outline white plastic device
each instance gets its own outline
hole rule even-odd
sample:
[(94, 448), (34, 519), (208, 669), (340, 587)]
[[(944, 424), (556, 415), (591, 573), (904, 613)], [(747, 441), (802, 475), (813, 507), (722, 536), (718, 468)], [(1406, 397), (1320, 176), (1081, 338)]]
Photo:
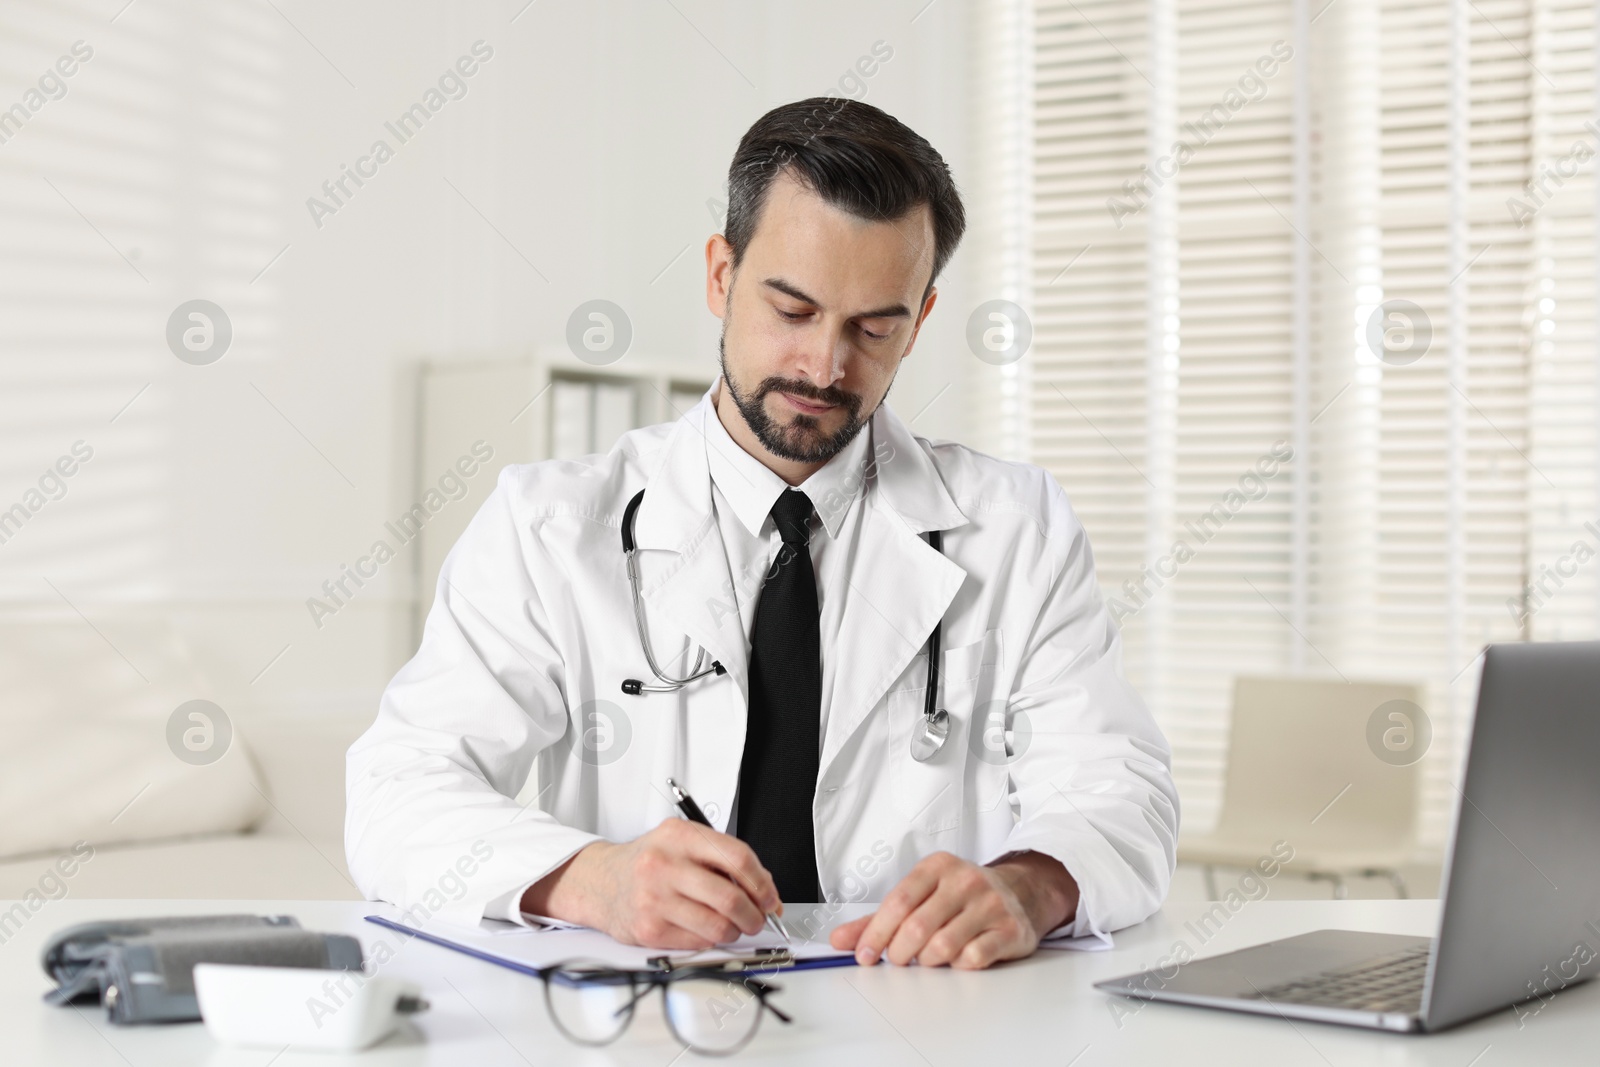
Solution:
[(414, 984), (383, 976), (371, 976), (355, 971), (202, 963), (194, 967), (194, 981), (200, 1011), (207, 1030), (219, 1043), (278, 1049), (289, 1047), (347, 1051), (365, 1048), (383, 1039), (397, 1026), (399, 1014), (425, 1010), (427, 1005)]

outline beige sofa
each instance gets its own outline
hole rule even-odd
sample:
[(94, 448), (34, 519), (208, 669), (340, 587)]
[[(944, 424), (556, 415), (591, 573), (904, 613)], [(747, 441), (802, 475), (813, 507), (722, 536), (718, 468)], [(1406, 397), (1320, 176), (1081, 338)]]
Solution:
[[(252, 752), (269, 802), (262, 822), (254, 830), (95, 847), (92, 858), (80, 863), (65, 881), (66, 895), (83, 898), (361, 899), (348, 877), (343, 850), (344, 752), (367, 723), (352, 717), (345, 721), (263, 721), (240, 724), (240, 734)], [(0, 863), (0, 899), (19, 899), (54, 868), (58, 854), (51, 851)], [(47, 897), (59, 892), (49, 880), (40, 892)]]
[(92, 627), (80, 618), (0, 622), (0, 827), (0, 899), (97, 897), (359, 899), (344, 863), (344, 753), (373, 716), (366, 708), (337, 717), (278, 712), (224, 712), (232, 737), (216, 759), (184, 753), (187, 701), (214, 696), (177, 631), (157, 620), (96, 618)]

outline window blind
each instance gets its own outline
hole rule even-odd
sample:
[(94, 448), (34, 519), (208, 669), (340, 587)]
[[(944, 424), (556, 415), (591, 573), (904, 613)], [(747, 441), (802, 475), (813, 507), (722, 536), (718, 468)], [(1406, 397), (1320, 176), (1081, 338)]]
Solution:
[(1026, 370), (1029, 456), (1060, 479), (1093, 538), (1104, 593), (1122, 624), (1130, 668), (1172, 741), (1188, 825), (1204, 830), (1219, 806), (1232, 678), (1239, 673), (1278, 672), (1427, 682), (1435, 737), (1425, 765), (1424, 845), (1442, 846), (1483, 643), (1593, 636), (1600, 607), (1600, 523), (1596, 523), (1595, 152), (1594, 7), (1566, 0), (1343, 0), (1339, 3), (1037, 0), (1032, 5), (1032, 234), (1024, 246), (1035, 335)]

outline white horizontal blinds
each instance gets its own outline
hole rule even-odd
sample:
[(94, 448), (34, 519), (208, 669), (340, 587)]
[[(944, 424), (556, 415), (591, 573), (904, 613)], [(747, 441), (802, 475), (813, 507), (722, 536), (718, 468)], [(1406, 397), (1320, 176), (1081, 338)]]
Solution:
[(1377, 521), (1378, 410), (1382, 366), (1367, 344), (1365, 325), (1382, 300), (1380, 241), (1380, 65), (1378, 0), (1343, 0), (1327, 7), (1313, 0), (1305, 6), (1308, 63), (1297, 64), (1297, 74), (1316, 75), (1308, 104), (1316, 117), (1308, 180), (1312, 188), (1306, 264), (1312, 276), (1311, 312), (1301, 327), (1311, 332), (1308, 396), (1303, 412), (1305, 443), (1293, 489), (1309, 495), (1308, 548), (1304, 562), (1290, 560), (1307, 589), (1306, 623), (1292, 645), (1287, 668), (1355, 679), (1369, 672), (1361, 657), (1374, 629), (1376, 552), (1381, 536)]
[[(1209, 822), (1218, 803), (1232, 673), (1276, 668), (1286, 661), (1287, 632), (1276, 612), (1288, 602), (1289, 471), (1264, 480), (1254, 466), (1290, 437), (1290, 145), (1289, 0), (1243, 4), (1185, 2), (1169, 5), (1039, 3), (1036, 17), (1033, 459), (1051, 469), (1069, 492), (1094, 542), (1102, 583), (1122, 624), (1130, 668), (1174, 744), (1175, 769), (1190, 821)], [(1165, 63), (1151, 62), (1151, 40), (1170, 49)], [(1151, 95), (1163, 93), (1169, 105), (1151, 107)], [(1166, 34), (1149, 19), (1166, 17)]]
[(1286, 0), (1183, 0), (1178, 9), (1178, 138), (1196, 147), (1178, 182), (1178, 264), (1182, 307), (1172, 515), (1164, 554), (1177, 574), (1157, 594), (1171, 603), (1164, 686), (1149, 696), (1161, 706), (1179, 761), (1187, 818), (1198, 826), (1210, 822), (1219, 803), (1233, 675), (1283, 669), (1298, 639), (1283, 621), (1291, 610), (1290, 531), (1293, 469), (1273, 457), (1274, 443), (1292, 441), (1291, 404), (1293, 278), (1292, 127), (1291, 4)]
[[(1424, 843), (1441, 845), (1455, 797), (1451, 785), (1473, 693), (1470, 662), (1481, 644), (1520, 635), (1504, 604), (1519, 589), (1529, 543), (1530, 479), (1541, 477), (1524, 457), (1529, 447), (1528, 335), (1524, 318), (1532, 261), (1531, 233), (1507, 217), (1504, 200), (1527, 178), (1532, 106), (1528, 6), (1513, 2), (1472, 6), (1462, 12), (1466, 61), (1464, 130), (1452, 147), (1451, 4), (1384, 5), (1381, 112), (1381, 256), (1384, 300), (1408, 300), (1423, 308), (1432, 329), (1432, 347), (1408, 366), (1384, 366), (1379, 407), (1377, 613), (1360, 668), (1370, 673), (1418, 677), (1430, 683), (1435, 755), (1429, 762), (1423, 814)], [(1461, 335), (1453, 336), (1452, 310), (1464, 316)], [(1463, 185), (1452, 195), (1452, 162)], [(1452, 225), (1461, 243), (1452, 255)]]
[(1528, 290), (1535, 265), (1530, 231), (1510, 219), (1504, 204), (1526, 181), (1532, 165), (1533, 104), (1541, 76), (1529, 62), (1534, 0), (1476, 0), (1465, 5), (1471, 14), (1470, 194), (1467, 201), (1470, 262), (1462, 276), (1467, 302), (1469, 340), (1465, 371), (1465, 550), (1463, 648), (1451, 651), (1464, 666), (1485, 642), (1517, 639), (1520, 632), (1504, 607), (1521, 586), (1530, 537), (1530, 490), (1545, 477), (1528, 461), (1529, 431), (1538, 413), (1529, 405), (1531, 323), (1526, 320)]
[(1540, 471), (1529, 480), (1531, 535), (1523, 595), (1505, 610), (1523, 621), (1525, 634), (1539, 640), (1588, 639), (1596, 635), (1596, 579), (1600, 572), (1600, 533), (1587, 524), (1597, 521), (1596, 478), (1595, 189), (1592, 153), (1596, 150), (1595, 115), (1594, 4), (1568, 1), (1539, 4), (1529, 58), (1538, 72), (1530, 81), (1534, 100), (1531, 183), (1505, 205), (1506, 213), (1524, 219), (1532, 241), (1532, 265), (1522, 322), (1531, 339), (1530, 407), (1539, 416), (1529, 422), (1530, 459)]
[[(280, 577), (264, 568), (243, 579), (236, 558), (256, 559), (253, 550), (218, 545), (236, 533), (223, 519), (249, 483), (222, 458), (251, 454), (240, 435), (262, 432), (239, 424), (224, 403), (267, 405), (239, 378), (245, 400), (222, 400), (217, 380), (245, 364), (254, 373), (279, 354), (279, 275), (260, 272), (286, 245), (286, 109), (279, 79), (290, 32), (278, 15), (260, 5), (206, 5), (145, 11), (109, 26), (115, 7), (86, 19), (84, 5), (31, 1), (0, 4), (0, 330), (0, 507), (13, 517), (1, 527), (0, 598), (77, 618), (41, 574), (91, 615), (100, 600), (226, 595), (278, 594)], [(232, 347), (225, 367), (185, 374), (162, 340), (166, 321), (180, 305), (200, 297), (217, 303), (231, 319)], [(36, 488), (45, 470), (80, 440), (93, 458), (59, 490)], [(185, 404), (209, 414), (197, 446), (180, 440), (176, 412)], [(282, 404), (285, 377), (261, 372), (259, 389)], [(204, 331), (187, 313), (179, 317), (199, 343)], [(17, 503), (28, 517), (19, 531)]]
[[(974, 74), (975, 151), (964, 187), (969, 232), (964, 243), (970, 273), (980, 281), (974, 304), (1000, 298), (1026, 307), (1031, 298), (1028, 284), (1033, 204), (1029, 190), (1031, 179), (1032, 12), (1030, 4), (1016, 0), (981, 0), (970, 7), (972, 51), (979, 59)], [(974, 360), (968, 383), (969, 440), (979, 449), (1009, 459), (1025, 459), (1028, 453), (1025, 381), (1028, 364), (1026, 358), (997, 366)]]
[[(1138, 184), (1146, 156), (1145, 129), (1149, 71), (1146, 5), (1113, 0), (1037, 0), (1034, 19), (1032, 304), (1035, 333), (1031, 357), (1031, 460), (1049, 469), (1067, 491), (1093, 542), (1102, 589), (1113, 593), (1142, 570), (1145, 552), (1146, 466), (1145, 399), (1146, 217), (1129, 188)], [(1125, 633), (1127, 662), (1134, 679), (1142, 678), (1146, 667), (1142, 634), (1129, 628)], [(1113, 198), (1129, 206), (1118, 227), (1107, 206)]]
[(1447, 614), (1446, 522), (1448, 449), (1447, 320), (1449, 133), (1449, 4), (1400, 2), (1383, 6), (1381, 82), (1381, 229), (1382, 299), (1387, 302), (1408, 301), (1420, 307), (1424, 319), (1412, 324), (1406, 312), (1390, 318), (1409, 327), (1406, 345), (1389, 349), (1396, 364), (1429, 345), (1417, 363), (1384, 366), (1380, 411), (1378, 523), (1381, 532), (1376, 589), (1377, 624), (1363, 653), (1374, 661), (1385, 655), (1435, 676), (1444, 669), (1443, 632)]
[[(1424, 843), (1442, 846), (1473, 689), (1472, 659), (1486, 641), (1592, 637), (1600, 610), (1600, 523), (1597, 476), (1595, 161), (1594, 7), (1577, 0), (1355, 0), (1317, 9), (1310, 36), (1311, 157), (1296, 171), (1293, 68), (1282, 65), (1171, 179), (1175, 197), (1170, 264), (1142, 206), (1111, 227), (1101, 210), (1123, 178), (1137, 176), (1153, 123), (1148, 94), (1171, 78), (1179, 134), (1278, 39), (1294, 43), (1291, 2), (1171, 3), (1039, 4), (1036, 22), (1033, 457), (1056, 473), (1078, 504), (1101, 560), (1101, 585), (1122, 611), (1132, 670), (1172, 740), (1189, 825), (1203, 828), (1216, 807), (1230, 679), (1252, 669), (1424, 680), (1435, 730), (1422, 814)], [(1177, 540), (1272, 444), (1310, 434), (1309, 553), (1295, 552), (1294, 469), (1283, 470), (1156, 588), (1142, 573), (1163, 530)], [(1385, 319), (1409, 345), (1378, 361), (1365, 341), (1372, 310), (1402, 300), (1421, 312)], [(1164, 75), (1140, 49), (1149, 38), (1141, 16), (1174, 10), (1176, 58)], [(1302, 293), (1294, 283), (1297, 216), (1313, 249)], [(1178, 343), (1169, 375), (1143, 355), (1170, 332)], [(1174, 399), (1169, 450), (1151, 396), (1167, 389)], [(1305, 215), (1294, 212), (1297, 172), (1315, 194)], [(1060, 269), (1088, 243), (1095, 246), (1065, 275)], [(1176, 275), (1170, 292), (1157, 284), (1170, 265)]]

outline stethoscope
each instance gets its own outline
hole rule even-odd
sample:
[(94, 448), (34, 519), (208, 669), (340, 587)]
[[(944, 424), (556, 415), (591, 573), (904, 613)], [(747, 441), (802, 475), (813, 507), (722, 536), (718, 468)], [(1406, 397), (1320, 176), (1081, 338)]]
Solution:
[[(666, 674), (655, 659), (646, 626), (633, 530), (636, 513), (645, 493), (641, 489), (626, 505), (621, 525), (621, 540), (626, 562), (637, 634), (648, 665), (653, 675), (662, 684), (648, 685), (639, 679), (629, 678), (621, 682), (622, 692), (629, 695), (675, 692), (708, 675), (726, 674), (726, 668), (715, 659), (706, 667), (707, 653), (703, 646), (699, 649), (695, 663), (687, 675), (677, 678)], [(924, 712), (910, 740), (910, 752), (914, 761), (925, 762), (942, 748), (949, 735), (949, 716), (944, 708), (937, 706), (939, 663), (942, 629), (942, 620), (935, 625), (928, 641), (927, 681)], [(933, 529), (926, 534), (929, 545), (942, 554), (942, 532)]]

